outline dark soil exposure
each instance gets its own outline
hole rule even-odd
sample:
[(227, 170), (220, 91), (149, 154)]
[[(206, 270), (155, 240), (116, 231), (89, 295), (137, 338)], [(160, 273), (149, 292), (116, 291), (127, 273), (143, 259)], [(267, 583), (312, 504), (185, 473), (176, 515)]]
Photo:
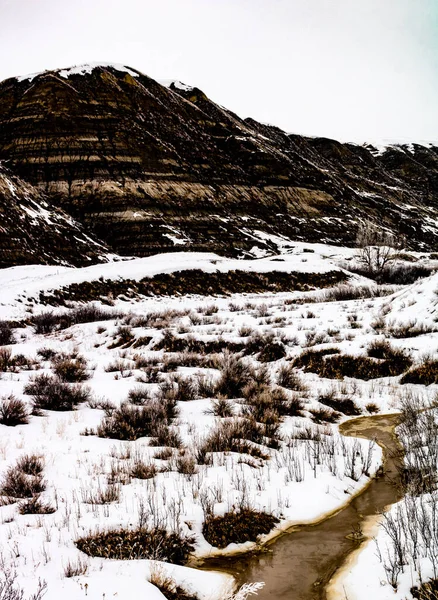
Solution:
[(341, 434), (377, 440), (384, 451), (384, 476), (373, 479), (370, 485), (346, 507), (330, 518), (317, 525), (297, 526), (270, 543), (261, 554), (251, 556), (209, 560), (204, 564), (205, 568), (225, 571), (234, 575), (240, 585), (246, 582), (265, 581), (265, 586), (258, 594), (257, 599), (262, 600), (272, 599), (281, 600), (324, 600), (326, 596), (326, 586), (335, 573), (342, 565), (349, 554), (356, 549), (361, 542), (351, 538), (353, 533), (358, 532), (365, 518), (382, 512), (385, 508), (401, 499), (397, 463), (400, 459), (400, 447), (393, 433), (394, 428), (398, 423), (399, 415), (379, 415), (355, 419), (340, 425)]
[(232, 293), (250, 293), (304, 291), (312, 289), (327, 287), (344, 282), (347, 277), (342, 271), (332, 271), (325, 273), (305, 273), (296, 272), (290, 273), (275, 271), (260, 273), (237, 270), (223, 272), (207, 273), (199, 269), (192, 269), (166, 274), (160, 274), (137, 281), (124, 279), (116, 280), (98, 280), (76, 284), (72, 284), (63, 288), (45, 293), (41, 292), (38, 299), (41, 303), (56, 306), (66, 305), (67, 302), (76, 301), (85, 302), (94, 300), (111, 301), (118, 297), (133, 298), (144, 296), (162, 295), (163, 296), (192, 294), (205, 295), (228, 295)]

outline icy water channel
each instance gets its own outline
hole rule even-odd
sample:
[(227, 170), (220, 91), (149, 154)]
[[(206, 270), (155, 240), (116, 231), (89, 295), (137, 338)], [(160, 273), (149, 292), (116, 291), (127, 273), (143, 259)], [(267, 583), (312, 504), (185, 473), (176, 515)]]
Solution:
[(340, 432), (344, 435), (376, 440), (382, 448), (384, 461), (383, 475), (373, 479), (368, 487), (348, 505), (337, 513), (316, 525), (295, 526), (267, 545), (263, 552), (256, 555), (208, 560), (203, 567), (232, 573), (240, 585), (246, 582), (265, 581), (265, 587), (257, 594), (257, 600), (324, 600), (326, 596), (326, 586), (334, 574), (343, 564), (350, 553), (357, 549), (363, 539), (358, 540), (357, 535), (365, 518), (382, 512), (385, 508), (401, 499), (397, 463), (400, 459), (400, 447), (394, 435), (394, 428), (398, 423), (399, 415), (376, 415), (352, 420), (340, 425)]

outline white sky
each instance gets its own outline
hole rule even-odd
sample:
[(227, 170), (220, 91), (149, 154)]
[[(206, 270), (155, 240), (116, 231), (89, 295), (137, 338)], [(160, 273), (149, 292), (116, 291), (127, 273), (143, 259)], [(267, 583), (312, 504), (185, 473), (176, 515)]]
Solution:
[(277, 125), (288, 131), (355, 141), (390, 139), (407, 140), (438, 140), (438, 0), (0, 0), (0, 79), (48, 69), (96, 61), (125, 63), (155, 78), (174, 78), (199, 87), (212, 99), (244, 117), (248, 116)]

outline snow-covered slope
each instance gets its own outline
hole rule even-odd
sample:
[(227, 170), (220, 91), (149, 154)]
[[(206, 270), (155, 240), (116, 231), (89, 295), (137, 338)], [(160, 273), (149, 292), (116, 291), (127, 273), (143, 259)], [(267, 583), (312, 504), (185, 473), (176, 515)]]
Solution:
[(12, 265), (35, 263), (46, 264), (83, 265), (116, 258), (105, 245), (86, 233), (83, 226), (62, 210), (51, 205), (42, 191), (16, 177), (0, 163), (0, 268)]

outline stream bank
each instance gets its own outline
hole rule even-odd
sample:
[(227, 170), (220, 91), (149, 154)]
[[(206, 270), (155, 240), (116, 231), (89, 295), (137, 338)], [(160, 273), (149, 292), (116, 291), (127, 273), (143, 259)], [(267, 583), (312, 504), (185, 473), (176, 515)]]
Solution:
[(257, 554), (209, 559), (204, 562), (203, 567), (227, 572), (235, 577), (239, 585), (253, 581), (264, 581), (265, 586), (256, 597), (260, 600), (325, 600), (327, 596), (327, 586), (335, 574), (365, 540), (364, 527), (371, 517), (379, 514), (388, 506), (400, 500), (402, 496), (398, 464), (403, 453), (394, 432), (401, 416), (397, 414), (362, 417), (345, 422), (339, 428), (343, 435), (374, 440), (383, 448), (383, 467), (379, 476), (372, 478), (368, 486), (333, 515), (316, 524), (295, 526), (266, 544), (262, 552)]

